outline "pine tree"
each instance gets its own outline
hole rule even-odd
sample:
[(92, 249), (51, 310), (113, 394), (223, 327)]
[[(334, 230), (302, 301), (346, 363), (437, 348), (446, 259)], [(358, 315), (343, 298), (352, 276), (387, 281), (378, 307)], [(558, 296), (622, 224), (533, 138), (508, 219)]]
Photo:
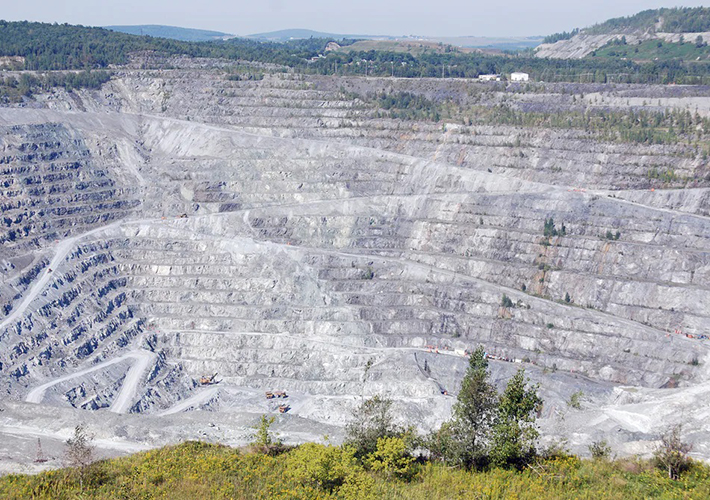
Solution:
[(443, 460), (453, 465), (479, 469), (484, 468), (488, 462), (489, 441), (497, 403), (497, 392), (495, 386), (489, 382), (488, 363), (483, 348), (479, 346), (471, 355), (458, 397), (453, 409), (453, 415), (451, 420), (443, 424), (441, 428), (430, 436), (428, 445), (433, 457)]
[(489, 438), (498, 399), (496, 388), (489, 380), (488, 363), (483, 347), (479, 346), (471, 355), (467, 372), (463, 379), (461, 389), (453, 409), (453, 416), (452, 429), (454, 433), (458, 458), (458, 462), (467, 467), (478, 468), (484, 467), (487, 462)]

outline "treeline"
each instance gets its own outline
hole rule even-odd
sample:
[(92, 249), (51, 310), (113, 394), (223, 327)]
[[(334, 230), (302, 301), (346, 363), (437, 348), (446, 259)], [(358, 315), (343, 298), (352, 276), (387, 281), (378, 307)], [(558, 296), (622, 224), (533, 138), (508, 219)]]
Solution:
[(330, 52), (328, 56), (301, 67), (301, 71), (322, 74), (389, 76), (412, 78), (428, 77), (433, 78), (475, 78), (483, 74), (495, 74), (508, 75), (513, 72), (527, 72), (532, 80), (550, 82), (613, 83), (697, 84), (710, 82), (710, 62), (670, 60), (641, 63), (619, 58), (589, 58), (570, 60), (537, 58), (531, 55), (494, 55), (478, 53), (463, 53), (455, 51), (446, 53), (430, 53), (414, 56), (407, 54), (372, 50), (364, 52)]
[(710, 130), (710, 119), (682, 110), (676, 110), (660, 112), (599, 110), (555, 112), (524, 112), (507, 105), (497, 105), (490, 107), (478, 106), (469, 112), (468, 124), (491, 124), (568, 129), (577, 129), (596, 134), (603, 140), (618, 142), (628, 142), (648, 144), (677, 144), (681, 142), (688, 142), (705, 137)]
[(272, 43), (241, 39), (213, 42), (188, 42), (145, 36), (132, 35), (99, 28), (31, 22), (14, 22), (0, 21), (0, 56), (21, 56), (25, 58), (25, 70), (97, 69), (126, 64), (130, 53), (152, 51), (170, 55), (184, 54), (195, 57), (213, 57), (254, 61), (292, 66), (297, 66), (322, 51), (327, 41), (320, 39), (302, 40), (284, 43)]
[[(577, 129), (596, 135), (600, 140), (646, 144), (689, 144), (706, 140), (710, 131), (710, 119), (686, 110), (643, 111), (639, 110), (619, 111), (608, 109), (534, 111), (524, 111), (505, 103), (490, 106), (482, 105), (463, 106), (450, 100), (433, 101), (423, 96), (405, 92), (362, 95), (350, 94), (351, 98), (358, 98), (381, 109), (385, 116), (401, 119), (438, 121), (442, 119), (458, 121), (467, 126), (478, 125), (503, 125), (520, 127), (564, 129)], [(505, 86), (490, 86), (490, 91), (505, 91)]]
[(370, 76), (472, 78), (491, 73), (506, 74), (517, 71), (529, 73), (532, 79), (550, 82), (629, 83), (700, 83), (703, 77), (710, 79), (710, 64), (691, 61), (658, 61), (642, 64), (620, 59), (588, 58), (577, 60), (560, 60), (536, 58), (531, 53), (514, 55), (495, 55), (479, 53), (462, 53), (455, 48), (441, 53), (426, 53), (416, 56), (406, 53), (384, 51), (330, 52), (320, 58), (329, 39), (309, 39), (278, 43), (239, 39), (210, 42), (187, 42), (121, 33), (98, 28), (41, 23), (0, 21), (0, 56), (20, 56), (25, 59), (24, 70), (100, 69), (128, 63), (130, 54), (151, 52), (166, 55), (181, 55), (251, 61), (280, 66), (304, 73), (331, 75), (336, 74)]
[(24, 97), (29, 97), (39, 91), (48, 91), (56, 87), (60, 87), (69, 90), (85, 88), (92, 89), (99, 88), (111, 78), (111, 73), (107, 71), (83, 71), (79, 72), (62, 72), (40, 73), (36, 74), (24, 73), (18, 76), (8, 76), (0, 79), (0, 101), (9, 102), (18, 102)]
[(563, 40), (567, 40), (572, 38), (580, 32), (579, 28), (575, 28), (570, 32), (565, 32), (557, 33), (544, 37), (542, 43), (547, 44), (551, 44)]
[(675, 33), (684, 32), (705, 32), (710, 31), (710, 9), (702, 7), (686, 8), (669, 9), (661, 14), (663, 17), (663, 31)]
[(632, 16), (614, 18), (586, 29), (584, 31), (590, 34), (603, 34), (616, 32), (655, 29), (658, 22), (662, 19), (662, 26), (658, 31), (675, 33), (688, 32), (701, 32), (710, 31), (710, 9), (703, 7), (681, 7), (679, 8), (666, 8), (645, 10)]

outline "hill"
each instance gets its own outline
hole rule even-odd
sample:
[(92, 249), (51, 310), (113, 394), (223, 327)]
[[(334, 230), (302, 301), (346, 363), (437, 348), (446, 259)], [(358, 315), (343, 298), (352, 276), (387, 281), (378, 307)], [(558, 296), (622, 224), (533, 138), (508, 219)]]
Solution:
[(160, 25), (113, 25), (111, 26), (105, 26), (105, 29), (128, 34), (164, 38), (182, 41), (198, 42), (220, 40), (234, 37), (236, 35), (215, 31)]
[(306, 29), (287, 29), (269, 32), (253, 34), (246, 36), (249, 38), (277, 42), (283, 42), (291, 40), (297, 40), (313, 38), (319, 38), (339, 40), (346, 39), (392, 39), (393, 37), (387, 36), (365, 35), (359, 35), (339, 34), (323, 32)]
[(589, 34), (603, 34), (642, 31), (651, 31), (671, 33), (703, 32), (710, 30), (710, 8), (701, 7), (691, 8), (680, 7), (682, 8), (665, 8), (643, 11), (631, 16), (614, 18), (593, 26), (585, 30)]
[[(536, 51), (538, 57), (569, 59), (577, 59), (587, 57), (624, 58), (639, 61), (665, 61), (672, 60), (695, 61), (708, 59), (706, 50), (693, 50), (692, 44), (680, 49), (672, 47), (661, 50), (653, 50), (654, 43), (682, 45), (687, 42), (697, 45), (697, 49), (703, 49), (704, 42), (710, 39), (710, 9), (702, 7), (696, 8), (666, 8), (642, 11), (632, 16), (615, 18), (584, 29), (575, 29), (570, 32), (557, 33), (546, 37)], [(620, 44), (634, 46), (648, 44), (633, 51), (619, 51), (610, 47)]]
[[(413, 45), (418, 43), (430, 45), (441, 44), (465, 48), (481, 48), (505, 50), (518, 50), (535, 47), (542, 42), (543, 37), (487, 37), (465, 36), (442, 37), (432, 36), (402, 36), (380, 35), (346, 34), (339, 34), (302, 29), (290, 29), (249, 35), (248, 38), (277, 42), (314, 38), (341, 40), (345, 39), (354, 40), (361, 40), (377, 42), (387, 42), (402, 45)], [(386, 50), (390, 47), (384, 43), (380, 46), (373, 45), (374, 50)]]

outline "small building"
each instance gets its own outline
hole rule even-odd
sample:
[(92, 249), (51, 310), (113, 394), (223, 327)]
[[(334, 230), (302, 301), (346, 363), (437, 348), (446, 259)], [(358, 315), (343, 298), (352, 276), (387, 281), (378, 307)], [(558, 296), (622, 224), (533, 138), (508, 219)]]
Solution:
[(500, 81), (500, 75), (496, 74), (482, 74), (478, 76), (479, 81)]
[(521, 72), (514, 72), (512, 73), (511, 74), (511, 78), (510, 78), (512, 82), (525, 82), (529, 81), (529, 74)]

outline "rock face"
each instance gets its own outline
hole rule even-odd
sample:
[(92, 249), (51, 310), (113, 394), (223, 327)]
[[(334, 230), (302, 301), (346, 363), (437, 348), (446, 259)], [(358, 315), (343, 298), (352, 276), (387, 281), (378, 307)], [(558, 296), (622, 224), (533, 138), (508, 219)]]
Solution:
[[(268, 75), (261, 81), (227, 81), (212, 71), (186, 69), (157, 72), (125, 71), (100, 91), (42, 95), (32, 107), (0, 109), (0, 181), (3, 210), (0, 303), (0, 391), (11, 400), (117, 413), (140, 413), (152, 426), (192, 408), (209, 409), (224, 417), (275, 411), (263, 391), (286, 390), (292, 410), (282, 418), (282, 431), (293, 440), (312, 438), (326, 423), (341, 427), (360, 398), (380, 393), (395, 399), (400, 417), (427, 430), (446, 418), (467, 363), (464, 352), (481, 344), (499, 361), (492, 361), (493, 378), (502, 383), (521, 365), (542, 387), (545, 400), (543, 427), (550, 435), (574, 435), (571, 445), (581, 452), (592, 439), (612, 435), (620, 451), (632, 452), (695, 405), (707, 399), (707, 342), (696, 337), (710, 334), (710, 224), (705, 163), (683, 147), (601, 142), (580, 131), (485, 125), (472, 126), (391, 120), (341, 90), (394, 90), (460, 97), (470, 95), (472, 83), (365, 79), (349, 80)], [(669, 168), (696, 181), (693, 189), (660, 189), (648, 171)], [(571, 99), (571, 93), (550, 87), (549, 94), (515, 94), (520, 109)], [(624, 110), (624, 97), (642, 96), (647, 87), (597, 88), (618, 98), (612, 105)], [(584, 410), (571, 410), (565, 402), (579, 389), (585, 393)], [(697, 413), (699, 442), (710, 431)], [(199, 377), (215, 373), (217, 385), (200, 385)], [(633, 415), (650, 413), (641, 428)], [(243, 433), (220, 439), (245, 440)], [(555, 231), (544, 234), (549, 220)]]
[(554, 43), (546, 44), (541, 44), (535, 48), (535, 56), (540, 58), (563, 59), (581, 59), (615, 40), (620, 40), (624, 37), (628, 45), (635, 45), (650, 40), (657, 40), (669, 43), (678, 43), (682, 41), (693, 42), (700, 36), (704, 40), (710, 39), (710, 33), (704, 32), (666, 33), (649, 30), (635, 31), (599, 34), (580, 33), (567, 40), (560, 40)]

